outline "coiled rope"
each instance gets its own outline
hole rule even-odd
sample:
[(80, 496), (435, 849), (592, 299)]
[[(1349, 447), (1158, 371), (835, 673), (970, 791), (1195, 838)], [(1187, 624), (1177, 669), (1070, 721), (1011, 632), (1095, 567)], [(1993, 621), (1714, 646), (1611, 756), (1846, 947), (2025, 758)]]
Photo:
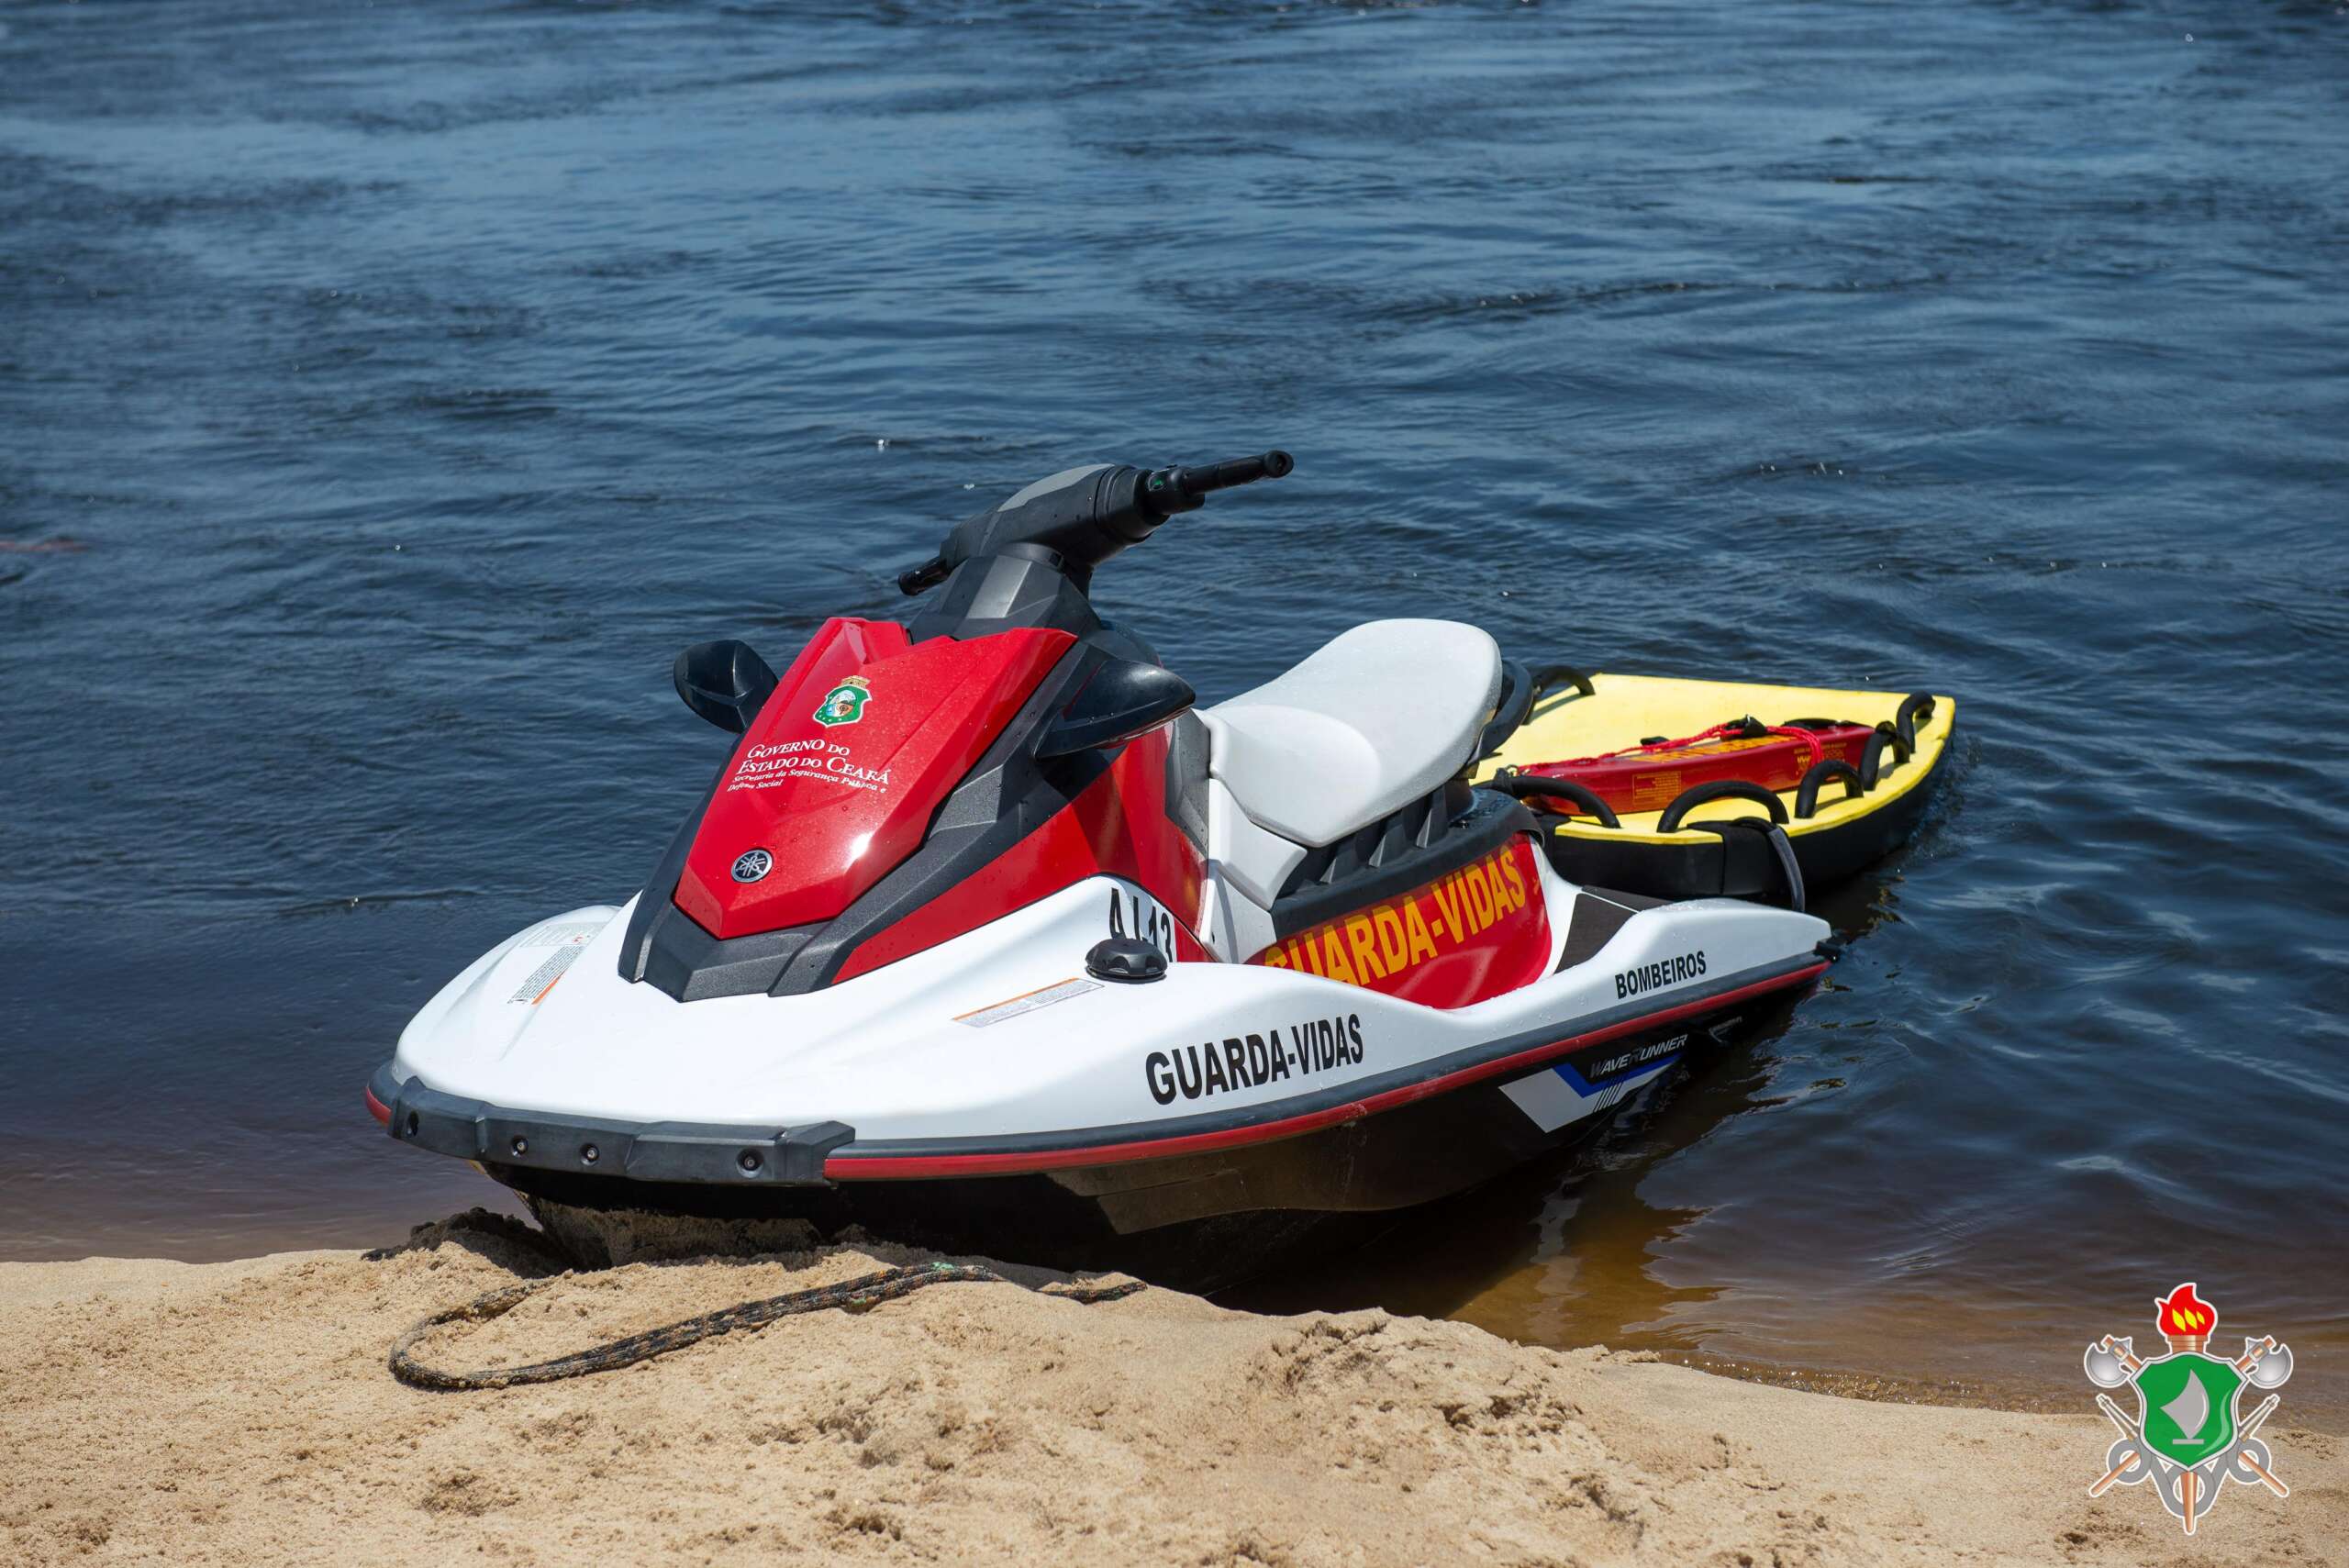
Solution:
[[(556, 1359), (520, 1366), (451, 1372), (424, 1363), (416, 1354), (417, 1346), (436, 1329), (458, 1322), (485, 1322), (503, 1316), (548, 1286), (572, 1276), (568, 1273), (497, 1288), (418, 1321), (395, 1341), (388, 1362), (393, 1376), (410, 1386), (435, 1391), (476, 1391), (575, 1378), (625, 1367), (736, 1330), (754, 1330), (783, 1318), (828, 1309), (862, 1312), (928, 1286), (953, 1283), (1015, 1283), (981, 1265), (940, 1262), (927, 1265), (891, 1268), (844, 1282), (742, 1303), (602, 1344)], [(1116, 1300), (1146, 1288), (1139, 1280), (1096, 1285), (1079, 1282), (1041, 1286), (1040, 1293), (1088, 1304)]]

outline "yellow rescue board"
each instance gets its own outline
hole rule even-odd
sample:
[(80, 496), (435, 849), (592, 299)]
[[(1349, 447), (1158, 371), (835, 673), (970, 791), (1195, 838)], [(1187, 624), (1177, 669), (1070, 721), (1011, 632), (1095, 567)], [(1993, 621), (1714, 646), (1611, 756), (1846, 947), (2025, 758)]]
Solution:
[[(1795, 718), (1828, 718), (1865, 724), (1892, 723), (1909, 694), (1598, 673), (1590, 676), (1591, 694), (1571, 688), (1544, 696), (1494, 756), (1480, 763), (1474, 782), (1484, 783), (1502, 769), (1619, 752), (1653, 737), (1687, 735), (1749, 714), (1766, 725), (1782, 725)], [(1789, 816), (1784, 829), (1792, 840), (1826, 832), (1884, 810), (1933, 778), (1954, 729), (1956, 704), (1947, 695), (1934, 695), (1932, 711), (1915, 723), (1913, 754), (1895, 767), (1888, 750), (1876, 787), (1849, 798), (1840, 782), (1821, 789), (1813, 817), (1794, 818), (1795, 790), (1778, 792)], [(1686, 824), (1762, 815), (1758, 803), (1731, 798), (1695, 806), (1673, 834), (1655, 831), (1662, 811), (1621, 814), (1619, 828), (1607, 828), (1586, 817), (1569, 818), (1541, 815), (1554, 835), (1621, 844), (1687, 845), (1720, 843), (1717, 835)]]

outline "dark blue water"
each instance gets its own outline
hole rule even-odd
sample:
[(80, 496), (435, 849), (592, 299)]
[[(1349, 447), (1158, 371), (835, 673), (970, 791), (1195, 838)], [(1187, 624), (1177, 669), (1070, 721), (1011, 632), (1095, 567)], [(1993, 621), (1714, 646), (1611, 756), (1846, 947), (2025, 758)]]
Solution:
[(2191, 1276), (2235, 1326), (2294, 1339), (2308, 1383), (2349, 1363), (2349, 1206), (2343, 1204), (2349, 632), (2349, 19), (2332, 4), (1160, 6), (184, 5), (0, 6), (0, 1258), (375, 1242), (494, 1189), (456, 1164), (399, 1154), (362, 1115), (357, 1086), (440, 980), (522, 922), (638, 885), (722, 744), (673, 697), (667, 662), (688, 640), (742, 635), (779, 660), (828, 613), (893, 614), (893, 574), (976, 505), (1077, 460), (1170, 461), (1286, 446), (1298, 473), (1172, 528), (1104, 573), (1099, 594), (1213, 699), (1365, 617), (1431, 614), (1483, 622), (1515, 653), (1612, 669), (1939, 690), (1961, 699), (1962, 754), (1920, 841), (1831, 906), (1863, 939), (1784, 1031), (1637, 1108), (1594, 1161), (1496, 1188), (1412, 1243), (1300, 1287), (1468, 1316), (1531, 1339), (1631, 1343), (1766, 1363), (2061, 1387), (2089, 1333), (2150, 1329), (2152, 1296)]

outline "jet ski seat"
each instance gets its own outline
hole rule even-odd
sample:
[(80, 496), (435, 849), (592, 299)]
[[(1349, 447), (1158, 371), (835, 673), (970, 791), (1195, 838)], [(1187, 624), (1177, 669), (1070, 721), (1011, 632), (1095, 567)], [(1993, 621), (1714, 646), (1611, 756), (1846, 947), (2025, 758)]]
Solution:
[(1500, 651), (1489, 633), (1466, 624), (1429, 619), (1372, 621), (1343, 633), (1275, 680), (1201, 712), (1211, 736), (1209, 770), (1250, 819), (1295, 843), (1319, 849), (1426, 795), (1469, 765), (1485, 726), (1493, 715), (1502, 684)]

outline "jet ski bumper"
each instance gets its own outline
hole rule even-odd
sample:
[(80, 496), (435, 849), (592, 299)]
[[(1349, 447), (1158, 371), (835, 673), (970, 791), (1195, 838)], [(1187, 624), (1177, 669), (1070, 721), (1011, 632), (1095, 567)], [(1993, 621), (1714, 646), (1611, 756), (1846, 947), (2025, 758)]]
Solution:
[(835, 1120), (784, 1128), (678, 1122), (633, 1123), (515, 1110), (433, 1090), (414, 1078), (400, 1084), (387, 1061), (371, 1078), (366, 1090), (368, 1108), (397, 1140), (451, 1157), (523, 1167), (621, 1177), (644, 1182), (781, 1186), (825, 1186), (824, 1163), (833, 1150), (854, 1140), (854, 1129)]

